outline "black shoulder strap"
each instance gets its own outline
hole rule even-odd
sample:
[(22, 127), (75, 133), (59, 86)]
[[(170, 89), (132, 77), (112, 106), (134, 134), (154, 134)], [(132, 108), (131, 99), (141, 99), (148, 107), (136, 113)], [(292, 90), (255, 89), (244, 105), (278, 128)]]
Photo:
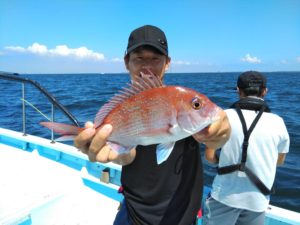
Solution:
[(235, 102), (235, 107), (243, 128), (244, 138), (242, 148), (242, 156), (241, 163), (218, 168), (218, 174), (222, 175), (223, 174), (231, 173), (238, 170), (241, 171), (245, 172), (251, 181), (264, 195), (268, 195), (272, 193), (273, 190), (269, 190), (264, 184), (250, 169), (246, 167), (247, 156), (247, 152), (249, 143), (249, 139), (252, 132), (263, 113), (266, 109), (267, 106), (264, 104), (261, 105), (259, 112), (252, 123), (248, 130), (247, 129), (246, 123), (239, 104)]
[(249, 129), (247, 131), (247, 128), (245, 120), (241, 110), (238, 104), (236, 106), (236, 110), (241, 122), (243, 129), (244, 137), (242, 149), (242, 158), (241, 163), (245, 163), (247, 159), (247, 151), (249, 143), (249, 139), (252, 132), (258, 121), (262, 115), (264, 111), (265, 107), (263, 104), (259, 112), (253, 121)]

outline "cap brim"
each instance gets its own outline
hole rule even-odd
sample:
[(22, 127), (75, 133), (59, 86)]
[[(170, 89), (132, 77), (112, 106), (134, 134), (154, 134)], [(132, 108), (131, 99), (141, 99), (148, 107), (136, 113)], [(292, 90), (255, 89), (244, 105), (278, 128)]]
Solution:
[(167, 56), (168, 56), (168, 52), (167, 51), (156, 44), (154, 44), (151, 42), (141, 42), (138, 44), (134, 45), (127, 49), (126, 54), (126, 55), (130, 53), (134, 50), (139, 47), (144, 46), (146, 45), (151, 46), (155, 48), (162, 53)]

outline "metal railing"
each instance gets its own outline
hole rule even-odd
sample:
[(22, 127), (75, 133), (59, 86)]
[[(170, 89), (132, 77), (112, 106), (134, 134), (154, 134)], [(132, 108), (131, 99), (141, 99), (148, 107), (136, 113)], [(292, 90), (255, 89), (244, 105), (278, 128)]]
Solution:
[[(27, 83), (32, 85), (48, 98), (51, 103), (51, 120), (53, 123), (54, 119), (54, 108), (56, 107), (64, 113), (74, 125), (79, 127), (79, 123), (75, 117), (53, 96), (44, 88), (37, 82), (33, 80), (26, 78), (20, 77), (18, 73), (0, 72), (0, 79), (7, 80), (15, 82), (21, 82), (22, 84), (22, 100), (23, 98), (22, 104), (22, 108), (23, 128), (23, 135), (26, 135), (26, 105), (24, 99), (25, 101), (25, 84)], [(51, 134), (51, 141), (54, 142), (54, 134), (52, 129)]]

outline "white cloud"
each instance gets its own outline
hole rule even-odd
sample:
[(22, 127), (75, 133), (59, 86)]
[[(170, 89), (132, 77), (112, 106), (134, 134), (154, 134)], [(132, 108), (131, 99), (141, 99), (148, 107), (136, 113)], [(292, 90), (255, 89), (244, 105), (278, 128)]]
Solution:
[(118, 58), (114, 58), (110, 61), (115, 62), (124, 62), (124, 59)]
[(191, 63), (190, 62), (178, 60), (179, 61), (172, 61), (172, 64), (181, 65), (190, 65)]
[(27, 50), (32, 53), (35, 54), (47, 54), (48, 52), (48, 50), (46, 46), (45, 45), (41, 45), (37, 43), (32, 44), (34, 45), (28, 47)]
[(247, 62), (255, 64), (257, 64), (261, 63), (261, 60), (254, 56), (253, 58), (250, 54), (246, 54), (245, 57), (241, 58), (241, 61)]
[(25, 48), (18, 46), (8, 46), (4, 48), (8, 50), (10, 51), (19, 52), (24, 52), (27, 50)]
[(299, 63), (300, 63), (300, 57), (297, 57), (296, 61)]
[(28, 52), (33, 54), (44, 55), (53, 56), (72, 57), (80, 59), (92, 59), (98, 61), (104, 60), (105, 58), (103, 54), (101, 53), (95, 52), (83, 46), (78, 48), (70, 48), (66, 45), (58, 45), (53, 49), (48, 49), (47, 46), (39, 44), (40, 43), (35, 43), (30, 46), (26, 48), (18, 46), (8, 46), (4, 48), (8, 50), (15, 52)]
[(102, 60), (104, 59), (104, 55), (100, 53), (95, 52), (85, 47), (80, 47), (76, 49), (68, 48), (68, 46), (64, 45), (59, 45), (54, 49), (50, 49), (49, 52), (50, 53), (53, 55), (64, 56), (74, 56), (74, 57), (82, 59), (87, 58), (97, 60)]
[(176, 61), (172, 61), (170, 62), (174, 65), (199, 65), (199, 63), (197, 62), (193, 62), (178, 60), (174, 60)]

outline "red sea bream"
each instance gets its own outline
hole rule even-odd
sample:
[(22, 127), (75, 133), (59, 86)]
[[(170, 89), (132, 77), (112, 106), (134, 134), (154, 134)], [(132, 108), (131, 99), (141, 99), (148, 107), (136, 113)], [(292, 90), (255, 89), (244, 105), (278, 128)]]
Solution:
[[(127, 88), (124, 88), (99, 110), (94, 121), (94, 125), (96, 129), (101, 127), (105, 124), (111, 124), (113, 128), (112, 132), (108, 140), (112, 149), (121, 153), (125, 153), (138, 145), (146, 145), (157, 144), (157, 162), (159, 164), (166, 160), (170, 154), (174, 146), (176, 141), (197, 133), (215, 121), (219, 119), (219, 107), (211, 101), (204, 95), (186, 87), (176, 86), (165, 86), (155, 77), (144, 77), (132, 82)], [(65, 136), (76, 135), (84, 129), (74, 126), (52, 122), (41, 122), (42, 125), (54, 130), (55, 132)]]

